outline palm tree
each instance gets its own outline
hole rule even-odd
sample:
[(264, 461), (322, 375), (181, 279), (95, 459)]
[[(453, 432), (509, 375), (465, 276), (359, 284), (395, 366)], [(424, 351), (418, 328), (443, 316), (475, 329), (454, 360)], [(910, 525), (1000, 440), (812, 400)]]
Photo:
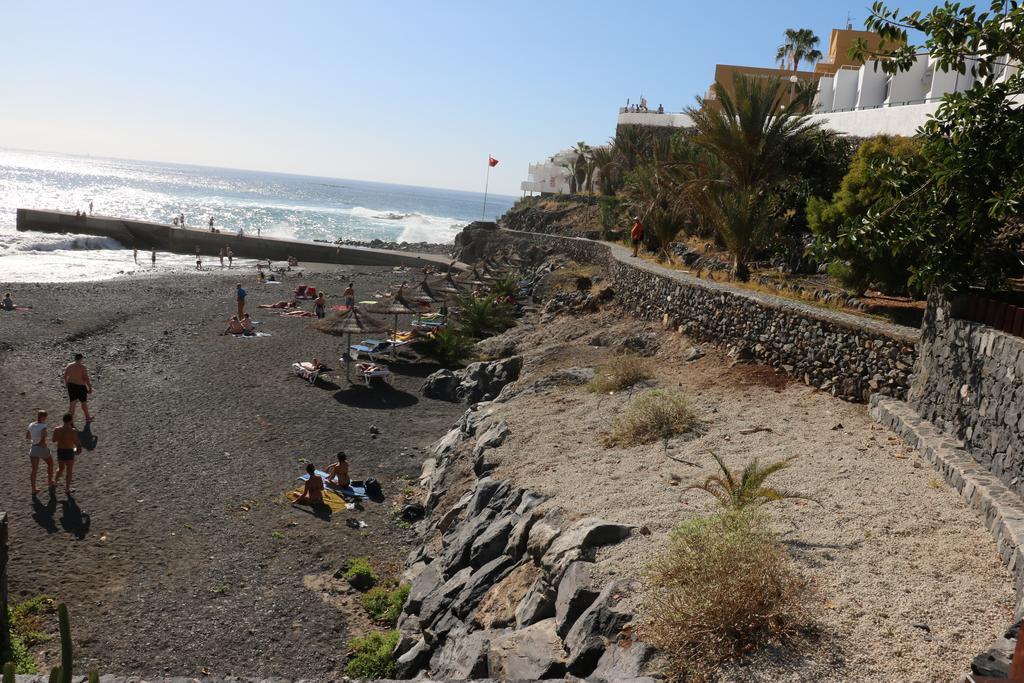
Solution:
[(805, 61), (813, 63), (821, 59), (823, 55), (817, 48), (821, 40), (809, 29), (786, 29), (784, 33), (785, 42), (777, 48), (776, 59), (781, 68), (787, 68), (787, 64), (792, 64), (792, 71), (798, 71), (800, 62)]
[(701, 151), (688, 165), (689, 184), (697, 190), (690, 193), (706, 220), (712, 224), (733, 255), (735, 277), (744, 281), (749, 278), (748, 262), (754, 252), (764, 244), (773, 231), (776, 199), (775, 186), (787, 177), (788, 172), (781, 162), (788, 147), (818, 128), (817, 124), (810, 124), (802, 114), (812, 94), (811, 89), (798, 89), (791, 102), (778, 79), (757, 79), (737, 74), (732, 94), (718, 83), (714, 86), (719, 107), (704, 107), (701, 99), (696, 108), (691, 107), (687, 112), (693, 120), (695, 131), (689, 140)]
[(660, 254), (672, 262), (668, 246), (692, 221), (692, 209), (694, 202), (691, 192), (691, 185), (686, 183), (686, 171), (693, 155), (693, 147), (681, 141), (664, 138), (651, 138), (650, 160), (636, 166), (625, 180), (624, 193), (634, 215), (640, 218), (650, 236), (646, 241), (654, 244)]
[(741, 510), (749, 506), (756, 506), (785, 499), (802, 499), (817, 502), (814, 498), (797, 493), (782, 490), (765, 485), (766, 480), (775, 473), (789, 467), (793, 458), (784, 459), (763, 467), (756, 458), (747, 464), (738, 476), (728, 468), (720, 457), (712, 452), (712, 456), (718, 465), (719, 473), (709, 476), (703, 483), (689, 486), (684, 490), (700, 489), (712, 495), (726, 509)]
[(576, 153), (576, 158), (573, 164), (573, 173), (575, 174), (577, 187), (582, 190), (592, 191), (591, 147), (583, 141), (579, 141), (571, 150)]
[(621, 183), (617, 161), (619, 160), (617, 149), (613, 140), (608, 145), (595, 148), (591, 151), (592, 181), (595, 174), (599, 193), (606, 196), (613, 196)]

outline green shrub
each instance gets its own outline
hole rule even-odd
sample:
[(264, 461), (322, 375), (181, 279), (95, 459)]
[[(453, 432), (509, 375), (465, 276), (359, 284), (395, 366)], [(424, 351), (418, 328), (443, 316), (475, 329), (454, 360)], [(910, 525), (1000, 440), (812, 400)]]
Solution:
[(836, 264), (829, 271), (846, 287), (860, 294), (873, 285), (887, 293), (902, 294), (907, 292), (913, 259), (893, 249), (893, 230), (900, 229), (890, 221), (882, 220), (872, 223), (866, 221), (870, 214), (878, 214), (880, 208), (901, 200), (884, 169), (896, 165), (913, 165), (921, 152), (921, 142), (912, 138), (879, 136), (866, 141), (857, 149), (846, 175), (830, 200), (811, 197), (807, 204), (807, 222), (815, 238), (814, 251), (823, 261)]
[(381, 679), (394, 679), (396, 665), (392, 653), (400, 637), (398, 630), (392, 630), (384, 633), (374, 632), (362, 638), (357, 638), (350, 641), (351, 658), (346, 666), (346, 675), (352, 678), (366, 680)]
[(421, 338), (414, 342), (413, 347), (416, 352), (438, 362), (442, 367), (449, 368), (459, 367), (471, 356), (474, 340), (450, 328), (436, 331), (428, 337)]
[(598, 369), (593, 379), (587, 385), (588, 390), (597, 393), (607, 393), (620, 391), (630, 387), (643, 380), (651, 378), (653, 374), (649, 362), (642, 358), (634, 355), (622, 355), (616, 357), (611, 361)]
[(629, 406), (625, 412), (616, 422), (612, 432), (605, 440), (606, 445), (620, 445), (629, 446), (651, 443), (663, 439), (668, 439), (691, 430), (697, 425), (697, 420), (685, 397), (677, 391), (651, 390), (637, 397)]
[(8, 652), (0, 652), (0, 661), (9, 661), (14, 663), (17, 674), (31, 674), (37, 671), (30, 649), (34, 645), (52, 640), (53, 636), (45, 632), (41, 617), (54, 613), (55, 609), (53, 599), (45, 595), (40, 595), (15, 605), (9, 605), (8, 609), (10, 649)]
[(519, 282), (520, 278), (515, 274), (511, 273), (507, 273), (495, 281), (490, 287), (490, 291), (491, 295), (499, 299), (507, 297), (515, 297), (519, 289)]
[(379, 578), (366, 557), (350, 559), (346, 561), (343, 567), (343, 577), (356, 589), (362, 591), (366, 591), (373, 587), (378, 582)]
[(393, 627), (409, 594), (410, 585), (404, 584), (391, 589), (381, 586), (374, 588), (361, 597), (363, 606), (375, 621), (383, 625)]
[(507, 303), (499, 300), (492, 295), (481, 296), (470, 293), (459, 297), (457, 318), (459, 331), (471, 338), (479, 339), (503, 332), (515, 325), (515, 313), (513, 307)]
[(798, 633), (808, 620), (808, 585), (795, 571), (782, 545), (770, 530), (764, 517), (754, 512), (728, 510), (712, 516), (689, 519), (671, 533), (668, 551), (648, 568), (641, 610), (641, 635), (660, 651), (671, 677), (694, 681), (711, 680), (722, 664), (763, 645), (782, 642)]
[(740, 509), (786, 499), (815, 500), (809, 496), (764, 485), (768, 478), (791, 465), (793, 458), (787, 458), (765, 466), (761, 465), (758, 457), (751, 460), (743, 469), (739, 476), (727, 467), (722, 459), (717, 454), (711, 453), (719, 468), (719, 472), (708, 477), (702, 484), (689, 486), (686, 490), (699, 489), (711, 495), (726, 509)]

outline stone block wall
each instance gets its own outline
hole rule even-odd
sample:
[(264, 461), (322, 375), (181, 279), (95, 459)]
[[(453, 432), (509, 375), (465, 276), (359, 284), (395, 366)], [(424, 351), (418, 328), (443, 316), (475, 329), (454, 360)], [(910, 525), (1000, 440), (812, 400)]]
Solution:
[(910, 328), (699, 278), (643, 260), (632, 258), (629, 251), (618, 245), (582, 239), (516, 232), (510, 238), (538, 243), (561, 252), (579, 262), (601, 265), (608, 273), (618, 301), (637, 318), (659, 321), (695, 339), (733, 348), (739, 358), (754, 360), (849, 401), (866, 402), (873, 393), (905, 399), (909, 388), (919, 332)]
[(1024, 340), (981, 324), (956, 317), (954, 307), (940, 297), (933, 295), (929, 300), (922, 332), (919, 356), (914, 370), (915, 378), (907, 399), (919, 415), (964, 443), (965, 447), (979, 463), (984, 465), (1017, 494), (1024, 494)]
[(7, 567), (8, 559), (8, 522), (7, 513), (0, 511), (0, 652), (8, 645), (4, 641), (7, 637), (9, 625), (7, 608), (8, 604)]

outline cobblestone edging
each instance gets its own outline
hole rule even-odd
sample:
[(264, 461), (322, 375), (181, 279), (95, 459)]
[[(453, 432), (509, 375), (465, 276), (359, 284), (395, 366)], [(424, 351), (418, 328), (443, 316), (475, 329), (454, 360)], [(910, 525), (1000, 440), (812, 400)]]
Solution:
[(870, 415), (879, 423), (893, 431), (931, 463), (943, 476), (946, 482), (957, 491), (966, 503), (981, 514), (985, 526), (997, 541), (997, 550), (1004, 564), (1014, 577), (1014, 584), (1018, 599), (1015, 618), (1024, 617), (1024, 605), (1021, 600), (1024, 576), (1024, 502), (999, 479), (962, 448), (962, 443), (954, 440), (930, 422), (917, 414), (912, 406), (906, 402), (875, 394), (870, 401)]
[(565, 254), (578, 262), (598, 265), (606, 270), (618, 301), (632, 314), (642, 319), (658, 321), (695, 339), (733, 348), (736, 355), (771, 367), (846, 400), (865, 402), (875, 393), (906, 398), (917, 354), (918, 330), (721, 283), (702, 279), (634, 257), (621, 245), (576, 238), (490, 228), (476, 230), (462, 238), (462, 243), (478, 240), (508, 240), (535, 245)]
[(1024, 495), (1024, 340), (979, 323), (955, 317), (954, 307), (934, 294), (929, 300), (924, 322), (919, 356), (914, 371), (915, 379), (907, 400), (921, 416), (964, 443), (969, 452), (1016, 493)]

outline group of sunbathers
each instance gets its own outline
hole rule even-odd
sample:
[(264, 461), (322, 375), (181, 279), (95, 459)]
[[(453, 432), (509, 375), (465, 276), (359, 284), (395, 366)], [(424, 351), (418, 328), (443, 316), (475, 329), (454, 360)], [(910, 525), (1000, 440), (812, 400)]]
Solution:
[(253, 321), (248, 313), (244, 313), (241, 319), (236, 315), (230, 318), (227, 329), (222, 334), (226, 335), (228, 334), (244, 336), (255, 336), (256, 334)]
[(345, 451), (338, 451), (337, 456), (337, 462), (329, 466), (326, 472), (327, 477), (323, 478), (317, 474), (317, 467), (311, 463), (306, 465), (306, 471), (309, 476), (306, 482), (302, 493), (295, 502), (296, 504), (313, 506), (323, 504), (323, 491), (327, 488), (336, 490), (344, 489), (350, 485), (349, 468)]

